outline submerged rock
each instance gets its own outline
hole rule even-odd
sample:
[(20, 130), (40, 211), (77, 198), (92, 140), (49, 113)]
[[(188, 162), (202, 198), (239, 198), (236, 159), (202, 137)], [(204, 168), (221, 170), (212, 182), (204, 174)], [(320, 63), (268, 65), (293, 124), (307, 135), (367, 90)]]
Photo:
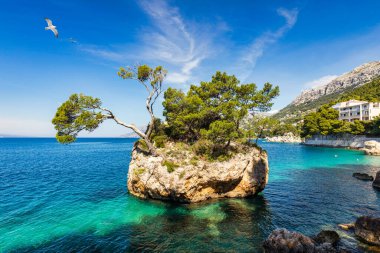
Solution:
[(339, 236), (336, 232), (332, 231), (322, 231), (316, 236), (316, 240), (313, 239), (300, 233), (289, 231), (285, 229), (276, 229), (270, 234), (268, 238), (264, 241), (263, 246), (266, 253), (323, 253), (331, 253), (344, 252), (346, 251), (337, 248), (336, 246), (339, 240)]
[(374, 186), (372, 187), (379, 189), (380, 191), (380, 171), (378, 171), (372, 185)]
[(364, 241), (370, 244), (376, 245), (380, 246), (380, 218), (376, 218), (367, 216), (362, 216), (357, 219), (355, 223), (355, 235), (357, 236)]
[(374, 180), (373, 176), (371, 176), (365, 173), (353, 173), (353, 177), (354, 177), (361, 180), (368, 181), (372, 181)]
[(372, 140), (370, 141), (368, 141), (364, 142), (364, 147), (363, 149), (367, 155), (380, 155), (380, 143), (376, 141)]
[(239, 152), (227, 161), (209, 161), (196, 158), (192, 151), (185, 148), (177, 148), (174, 143), (169, 146), (158, 151), (165, 155), (155, 157), (147, 155), (137, 148), (134, 148), (128, 174), (128, 189), (131, 194), (143, 198), (147, 198), (176, 201), (186, 203), (203, 201), (209, 199), (219, 198), (246, 197), (255, 195), (263, 190), (267, 184), (269, 171), (267, 155), (265, 152), (253, 147), (246, 147), (244, 152)]

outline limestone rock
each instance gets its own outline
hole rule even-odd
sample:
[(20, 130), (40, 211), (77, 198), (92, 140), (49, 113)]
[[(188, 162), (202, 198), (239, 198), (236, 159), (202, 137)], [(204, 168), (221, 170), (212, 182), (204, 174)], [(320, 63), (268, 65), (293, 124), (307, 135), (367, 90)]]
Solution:
[[(239, 152), (227, 161), (220, 162), (216, 161), (212, 162), (194, 157), (192, 151), (176, 148), (173, 143), (170, 146), (159, 150), (164, 156), (153, 157), (145, 154), (136, 148), (133, 150), (128, 175), (128, 189), (131, 194), (143, 198), (147, 198), (176, 201), (186, 203), (203, 201), (208, 199), (221, 198), (246, 197), (255, 195), (263, 190), (267, 184), (269, 171), (267, 155), (265, 151), (261, 151), (253, 147), (247, 147), (246, 152)], [(165, 164), (168, 161), (171, 165)]]
[(357, 236), (366, 242), (370, 244), (376, 245), (380, 246), (380, 218), (376, 218), (367, 216), (362, 216), (357, 219), (355, 223), (355, 235)]
[(266, 140), (267, 142), (271, 142), (288, 143), (301, 143), (302, 141), (302, 140), (300, 136), (297, 136), (292, 133), (287, 133), (282, 136), (267, 137)]
[(380, 171), (378, 171), (375, 178), (373, 182), (373, 187), (379, 189), (380, 191)]
[(363, 149), (367, 155), (380, 155), (380, 143), (376, 141), (372, 140), (370, 141), (368, 141), (364, 142), (364, 147)]
[(336, 232), (332, 231), (323, 231), (318, 234), (316, 242), (311, 238), (300, 233), (289, 231), (285, 229), (276, 229), (270, 234), (268, 238), (264, 241), (263, 246), (266, 253), (277, 253), (281, 252), (292, 253), (332, 253), (343, 252), (343, 250), (337, 248), (336, 246), (339, 240), (339, 236)]
[(335, 93), (340, 92), (348, 88), (353, 88), (358, 87), (372, 80), (380, 75), (380, 61), (375, 61), (361, 65), (348, 73), (342, 75), (325, 85), (310, 89), (303, 92), (291, 103), (294, 105), (299, 105), (308, 102), (316, 100), (321, 97)]
[(361, 180), (368, 181), (372, 181), (374, 180), (373, 176), (371, 176), (365, 173), (353, 173), (353, 177), (354, 177)]

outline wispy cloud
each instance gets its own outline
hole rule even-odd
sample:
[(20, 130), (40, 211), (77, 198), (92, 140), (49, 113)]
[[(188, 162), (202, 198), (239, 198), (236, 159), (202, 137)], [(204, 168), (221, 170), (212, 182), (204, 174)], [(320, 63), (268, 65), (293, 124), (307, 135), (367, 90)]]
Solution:
[(327, 76), (322, 76), (322, 77), (315, 80), (310, 81), (304, 84), (304, 88), (308, 89), (313, 88), (317, 88), (321, 86), (323, 86), (327, 84), (338, 77), (338, 75), (325, 75)]
[(289, 10), (282, 8), (277, 9), (277, 14), (285, 19), (286, 23), (275, 31), (269, 31), (264, 33), (253, 41), (250, 46), (243, 51), (243, 57), (239, 60), (243, 61), (245, 68), (243, 71), (242, 76), (243, 80), (249, 76), (256, 65), (257, 61), (264, 53), (264, 52), (270, 45), (275, 43), (289, 31), (296, 24), (298, 15), (298, 10), (296, 9)]
[(223, 26), (217, 26), (218, 28), (212, 32), (206, 31), (207, 25), (203, 24), (201, 25), (185, 21), (177, 8), (168, 5), (167, 1), (161, 0), (143, 0), (138, 2), (139, 6), (152, 20), (152, 27), (145, 30), (139, 38), (140, 42), (133, 46), (102, 47), (91, 45), (83, 45), (79, 48), (85, 52), (94, 56), (124, 64), (129, 61), (137, 61), (142, 59), (159, 64), (165, 63), (166, 67), (170, 68), (167, 81), (175, 83), (183, 83), (188, 82), (191, 78), (194, 70), (208, 57), (212, 54), (214, 46), (211, 46), (213, 39), (213, 35), (223, 30)]

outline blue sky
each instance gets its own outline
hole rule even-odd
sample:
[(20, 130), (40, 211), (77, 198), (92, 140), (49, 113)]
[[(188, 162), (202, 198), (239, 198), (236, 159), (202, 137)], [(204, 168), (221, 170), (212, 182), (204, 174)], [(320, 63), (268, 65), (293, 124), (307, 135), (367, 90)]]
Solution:
[[(137, 83), (119, 79), (116, 74), (118, 67), (142, 63), (164, 66), (170, 71), (165, 86), (185, 89), (201, 80), (209, 80), (215, 71), (222, 70), (235, 75), (244, 82), (253, 82), (260, 86), (266, 81), (280, 86), (281, 94), (275, 102), (274, 110), (283, 108), (304, 89), (323, 83), (366, 62), (380, 60), (380, 17), (378, 13), (380, 1), (319, 1), (315, 0), (283, 1), (237, 1), (171, 0), (166, 1), (154, 0), (116, 0), (112, 1), (90, 0), (56, 0), (34, 1), (20, 0), (10, 1), (0, 0), (0, 134), (27, 136), (54, 136), (55, 132), (50, 122), (57, 107), (73, 93), (82, 93), (102, 98), (103, 104), (126, 122), (144, 126), (148, 119), (144, 106), (145, 92)], [(129, 131), (108, 121), (92, 134), (83, 136), (119, 136)], [(50, 31), (45, 31), (45, 17), (49, 17), (58, 28), (61, 36), (56, 40)], [(156, 112), (161, 115), (161, 106), (157, 105)], [(73, 37), (78, 43), (69, 42)]]

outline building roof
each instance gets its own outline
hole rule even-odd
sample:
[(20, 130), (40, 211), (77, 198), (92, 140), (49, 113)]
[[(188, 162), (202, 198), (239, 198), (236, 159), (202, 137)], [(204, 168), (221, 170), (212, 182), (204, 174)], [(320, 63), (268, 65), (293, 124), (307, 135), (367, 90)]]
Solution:
[(367, 104), (370, 102), (364, 101), (354, 100), (351, 100), (343, 102), (337, 104), (331, 107), (335, 109), (348, 107), (353, 106), (355, 106), (363, 104)]

